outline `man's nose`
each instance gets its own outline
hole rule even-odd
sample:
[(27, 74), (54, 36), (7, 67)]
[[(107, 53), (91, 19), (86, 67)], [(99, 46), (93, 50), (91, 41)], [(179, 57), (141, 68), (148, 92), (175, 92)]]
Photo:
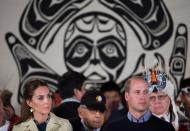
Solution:
[(96, 116), (99, 117), (103, 114), (99, 111), (96, 111)]

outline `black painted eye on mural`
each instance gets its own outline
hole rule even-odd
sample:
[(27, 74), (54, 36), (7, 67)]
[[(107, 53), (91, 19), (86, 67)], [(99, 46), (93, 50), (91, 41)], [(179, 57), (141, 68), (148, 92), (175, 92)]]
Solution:
[(127, 60), (126, 56), (127, 56), (126, 46), (124, 44), (123, 46), (122, 40), (117, 38), (118, 37), (112, 36), (110, 36), (105, 38), (100, 42), (102, 43), (98, 45), (100, 46), (98, 47), (101, 60), (102, 60), (107, 67), (113, 69), (115, 68), (122, 63), (122, 62)]
[(75, 39), (70, 42), (67, 48), (65, 48), (65, 61), (67, 61), (69, 66), (70, 65), (71, 65), (75, 67), (80, 67), (86, 63), (90, 57), (90, 55), (92, 52), (92, 41), (87, 38), (83, 36), (77, 36)]

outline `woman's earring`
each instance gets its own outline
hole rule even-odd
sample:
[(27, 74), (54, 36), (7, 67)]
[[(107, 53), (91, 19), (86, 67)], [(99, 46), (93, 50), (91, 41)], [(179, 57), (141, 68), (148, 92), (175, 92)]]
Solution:
[(33, 112), (33, 108), (30, 108), (30, 112), (32, 113)]

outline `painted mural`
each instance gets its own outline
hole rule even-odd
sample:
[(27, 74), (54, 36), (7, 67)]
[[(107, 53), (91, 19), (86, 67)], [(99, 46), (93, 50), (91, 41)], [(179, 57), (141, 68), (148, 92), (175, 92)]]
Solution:
[(98, 87), (103, 83), (109, 80), (113, 80), (122, 85), (124, 81), (132, 75), (143, 74), (149, 67), (154, 66), (158, 69), (165, 72), (175, 85), (175, 96), (177, 97), (181, 82), (184, 78), (187, 64), (188, 40), (188, 29), (186, 23), (181, 22), (176, 25), (174, 24), (173, 17), (163, 0), (30, 0), (23, 11), (20, 17), (18, 26), (19, 34), (9, 31), (4, 36), (8, 47), (17, 66), (19, 77), (19, 81), (17, 99), (20, 104), (22, 97), (22, 90), (27, 80), (34, 78), (41, 78), (49, 83), (53, 92), (57, 89), (57, 78), (69, 70), (73, 70), (82, 73), (88, 77), (88, 84)]

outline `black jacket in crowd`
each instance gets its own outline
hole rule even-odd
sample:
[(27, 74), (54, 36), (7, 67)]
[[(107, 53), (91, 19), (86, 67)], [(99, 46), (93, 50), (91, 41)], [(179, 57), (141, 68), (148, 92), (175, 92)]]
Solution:
[(120, 119), (116, 121), (111, 122), (104, 126), (103, 131), (175, 131), (175, 130), (172, 124), (169, 123), (156, 117), (152, 115), (148, 121), (143, 123), (135, 123), (130, 121), (127, 116)]
[(74, 102), (67, 102), (63, 103), (57, 107), (53, 109), (53, 113), (59, 117), (67, 119), (72, 119), (78, 117), (78, 108), (80, 105), (80, 103), (76, 102), (72, 101)]

